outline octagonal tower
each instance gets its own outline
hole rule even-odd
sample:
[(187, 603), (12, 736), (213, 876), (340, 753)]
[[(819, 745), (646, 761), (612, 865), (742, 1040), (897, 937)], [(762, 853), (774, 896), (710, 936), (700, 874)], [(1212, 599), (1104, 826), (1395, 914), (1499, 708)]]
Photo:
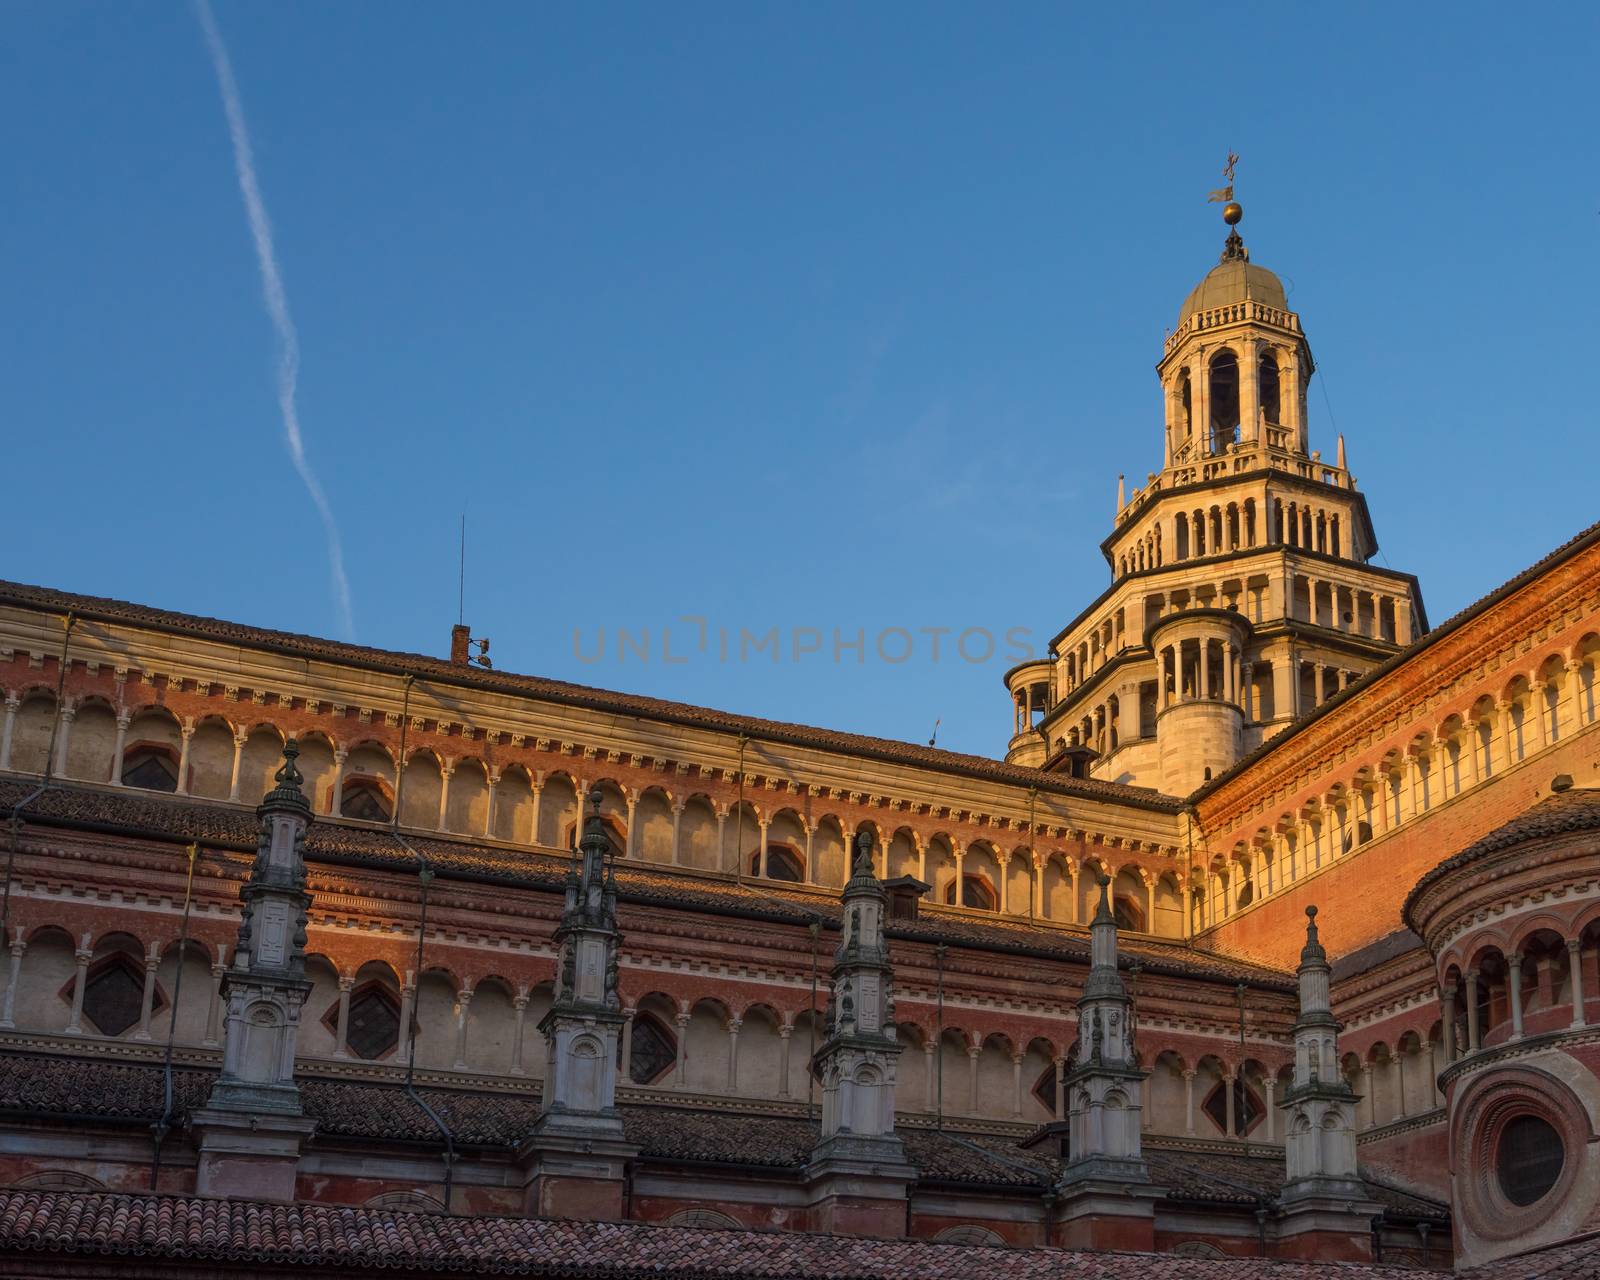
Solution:
[(1119, 477), (1114, 527), (1100, 546), (1112, 573), (1109, 588), (1054, 638), (1048, 659), (1032, 661), (1006, 674), (1014, 724), (1007, 759), (1186, 795), (1418, 637), (1427, 626), (1415, 577), (1371, 564), (1378, 542), (1339, 436), (1332, 462), (1311, 446), (1306, 393), (1315, 368), (1307, 336), (1278, 276), (1252, 261), (1238, 229), (1242, 208), (1230, 202), (1224, 216), (1230, 227), (1219, 261), (1185, 297), (1156, 367), (1163, 394), (1162, 466), (1131, 492)]

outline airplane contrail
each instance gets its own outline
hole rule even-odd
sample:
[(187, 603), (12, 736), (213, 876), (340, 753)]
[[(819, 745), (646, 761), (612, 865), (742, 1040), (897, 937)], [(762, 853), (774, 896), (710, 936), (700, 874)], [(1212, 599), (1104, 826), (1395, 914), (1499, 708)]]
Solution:
[(288, 448), (292, 462), (320, 515), (325, 528), (333, 587), (345, 638), (355, 638), (349, 584), (344, 565), (341, 539), (331, 505), (306, 457), (296, 402), (299, 346), (277, 260), (271, 228), (257, 178), (252, 147), (231, 62), (208, 0), (194, 0), (196, 14), (204, 33), (218, 83), (230, 133), (238, 181), (257, 256), (265, 306), (278, 342), (277, 392)]

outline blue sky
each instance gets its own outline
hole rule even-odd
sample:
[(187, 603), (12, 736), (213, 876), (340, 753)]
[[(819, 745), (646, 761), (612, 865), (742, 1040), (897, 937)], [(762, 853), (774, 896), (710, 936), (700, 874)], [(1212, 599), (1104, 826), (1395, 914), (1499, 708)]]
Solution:
[[(458, 516), (468, 512), (467, 617), (501, 667), (911, 740), (998, 755), (1009, 731), (1003, 642), (987, 664), (951, 654), (956, 632), (1025, 628), (1039, 647), (1109, 581), (1098, 547), (1112, 516), (1116, 478), (1159, 466), (1160, 392), (1152, 368), (1182, 298), (1220, 252), (1223, 230), (1205, 195), (1232, 147), (1252, 257), (1283, 275), (1320, 365), (1311, 392), (1313, 444), (1330, 453), (1342, 430), (1390, 566), (1418, 572), (1436, 623), (1599, 517), (1594, 380), (1600, 217), (1593, 69), (1600, 61), (1600, 8), (1462, 6), (332, 5), (219, 3), (215, 13), (237, 75), (302, 353), (299, 405), (308, 448), (342, 528), (359, 642), (441, 654), (457, 611)], [(0, 338), (10, 526), (4, 576), (292, 630), (340, 634), (321, 527), (286, 453), (274, 387), (274, 352), (215, 76), (189, 6), (8, 4), (0, 44), (9, 197), (0, 203)], [(739, 661), (739, 632), (775, 628), (784, 651)], [(873, 639), (891, 627), (909, 632), (910, 660), (884, 662)], [(617, 629), (651, 633), (650, 661), (616, 656)], [(832, 650), (833, 630), (867, 636), (865, 662)], [(822, 651), (793, 660), (794, 629), (815, 628)], [(927, 628), (951, 628), (936, 664)]]

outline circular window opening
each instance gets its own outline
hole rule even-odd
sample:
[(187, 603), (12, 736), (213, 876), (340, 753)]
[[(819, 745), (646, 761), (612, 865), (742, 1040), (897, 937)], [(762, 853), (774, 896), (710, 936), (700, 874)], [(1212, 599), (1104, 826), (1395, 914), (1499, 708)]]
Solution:
[(1496, 1155), (1496, 1169), (1501, 1189), (1511, 1203), (1518, 1206), (1532, 1205), (1549, 1193), (1559, 1179), (1564, 1163), (1564, 1150), (1559, 1134), (1545, 1119), (1530, 1115), (1521, 1115), (1506, 1123), (1500, 1137)]

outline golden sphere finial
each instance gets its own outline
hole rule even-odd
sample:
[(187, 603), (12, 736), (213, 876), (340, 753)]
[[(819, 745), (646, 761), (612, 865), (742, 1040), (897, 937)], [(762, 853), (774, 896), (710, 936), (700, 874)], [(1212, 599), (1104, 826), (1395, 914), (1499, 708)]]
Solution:
[(1223, 215), (1224, 222), (1231, 227), (1236, 225), (1242, 220), (1242, 206), (1236, 201), (1230, 201), (1224, 206)]

